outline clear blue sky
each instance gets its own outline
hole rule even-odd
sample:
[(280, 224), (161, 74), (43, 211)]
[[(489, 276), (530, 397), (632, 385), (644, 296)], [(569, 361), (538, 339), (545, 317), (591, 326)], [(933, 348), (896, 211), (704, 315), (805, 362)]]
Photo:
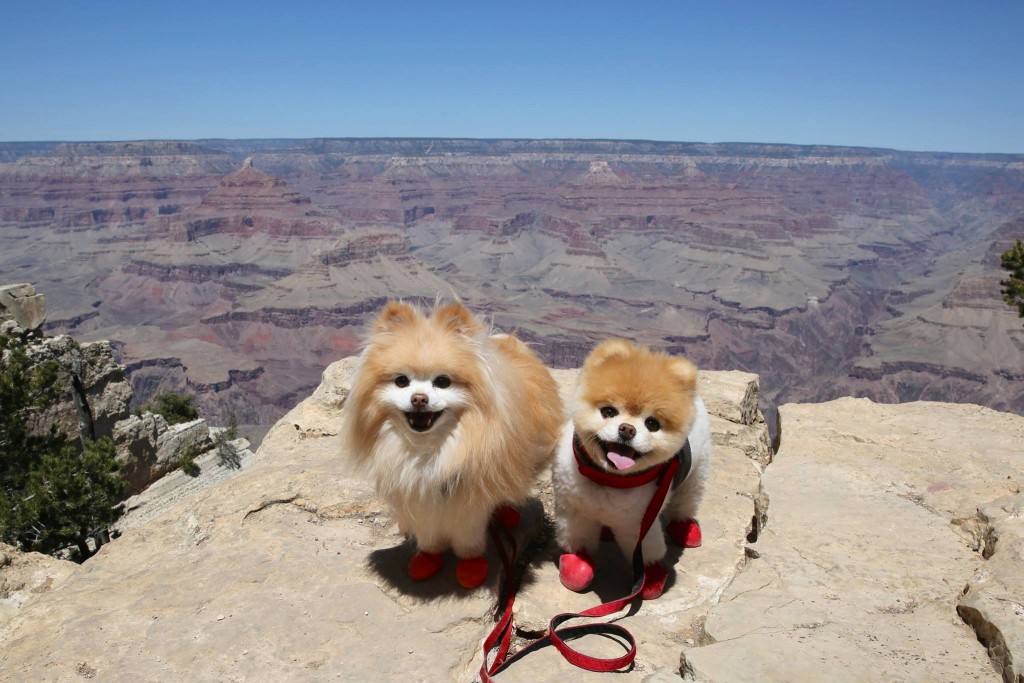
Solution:
[(724, 0), (534, 2), (530, 0), (455, 2), (326, 2), (60, 1), (0, 0), (0, 140), (96, 140), (279, 137), (423, 137), (619, 138), (712, 142), (734, 141), (873, 146), (912, 150), (1024, 153), (1024, 1), (831, 0), (735, 2)]

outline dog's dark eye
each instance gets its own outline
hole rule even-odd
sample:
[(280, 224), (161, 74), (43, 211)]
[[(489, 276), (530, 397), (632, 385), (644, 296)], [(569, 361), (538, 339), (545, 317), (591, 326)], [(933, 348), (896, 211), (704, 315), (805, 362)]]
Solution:
[(652, 417), (648, 417), (645, 421), (645, 425), (649, 432), (656, 432), (660, 430), (662, 425), (657, 419)]
[(445, 389), (451, 387), (452, 381), (449, 377), (444, 375), (441, 375), (433, 379), (433, 386), (440, 389)]
[(400, 388), (407, 388), (410, 384), (410, 379), (405, 375), (398, 375), (394, 381), (395, 385)]
[(611, 406), (605, 406), (600, 409), (600, 413), (605, 419), (609, 419), (614, 417), (619, 414), (617, 409)]

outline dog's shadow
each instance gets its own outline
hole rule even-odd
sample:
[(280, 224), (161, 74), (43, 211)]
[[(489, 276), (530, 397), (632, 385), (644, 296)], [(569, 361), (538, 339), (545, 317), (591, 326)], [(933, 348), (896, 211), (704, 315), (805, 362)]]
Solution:
[[(441, 570), (428, 580), (416, 581), (408, 577), (407, 566), (417, 549), (414, 539), (407, 539), (395, 546), (372, 550), (367, 559), (367, 566), (386, 586), (406, 595), (428, 601), (449, 597), (461, 597), (468, 596), (479, 590), (487, 590), (496, 595), (505, 588), (505, 569), (500, 555), (489, 534), (486, 555), (489, 565), (488, 576), (480, 588), (466, 589), (458, 584), (455, 574), (457, 559), (450, 550), (443, 553), (443, 565)], [(521, 515), (520, 524), (514, 529), (498, 535), (506, 544), (510, 536), (518, 550), (513, 558), (513, 575), (522, 574), (521, 567), (528, 559), (531, 549), (546, 543), (551, 536), (549, 520), (545, 517), (542, 504), (538, 499), (532, 498), (517, 508)]]
[[(593, 556), (595, 571), (594, 580), (582, 595), (592, 594), (596, 597), (595, 604), (606, 603), (623, 598), (631, 593), (634, 581), (632, 570), (632, 559), (625, 557), (614, 539), (609, 538), (602, 541), (597, 552)], [(534, 557), (522, 575), (521, 586), (526, 587), (535, 581), (539, 571), (548, 571), (557, 576), (559, 558), (563, 551), (552, 538), (543, 551)], [(676, 565), (685, 553), (685, 549), (669, 541), (666, 554), (661, 563), (668, 571), (665, 589), (666, 594), (676, 582)], [(644, 602), (638, 596), (631, 605), (629, 611), (624, 616), (635, 614)], [(551, 565), (550, 569), (545, 570), (543, 565)]]
[[(469, 596), (483, 589), (502, 599), (510, 585), (500, 554), (489, 534), (486, 556), (490, 565), (486, 581), (478, 589), (466, 589), (459, 585), (455, 575), (456, 558), (449, 550), (443, 554), (443, 567), (437, 574), (425, 581), (415, 581), (408, 576), (407, 566), (417, 549), (414, 540), (407, 539), (395, 546), (373, 550), (368, 556), (367, 566), (388, 587), (402, 594), (426, 601)], [(522, 518), (517, 528), (498, 535), (508, 551), (512, 549), (507, 546), (509, 535), (514, 540), (515, 550), (511, 567), (511, 585), (515, 591), (521, 592), (538, 582), (543, 573), (558, 575), (558, 561), (562, 551), (555, 540), (554, 523), (545, 513), (540, 499), (532, 498), (518, 508)], [(614, 539), (603, 540), (595, 557), (595, 579), (585, 594), (592, 594), (602, 603), (623, 598), (631, 592), (633, 583), (631, 559), (625, 557)], [(667, 553), (661, 564), (670, 570), (664, 591), (669, 591), (676, 581), (675, 566), (684, 553), (683, 547), (669, 543)], [(636, 598), (625, 616), (633, 615), (640, 609), (643, 600)]]

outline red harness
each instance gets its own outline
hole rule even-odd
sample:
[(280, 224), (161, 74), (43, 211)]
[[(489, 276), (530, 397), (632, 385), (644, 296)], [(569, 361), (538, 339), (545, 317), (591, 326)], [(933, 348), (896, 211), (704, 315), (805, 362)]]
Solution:
[[(618, 624), (606, 622), (594, 622), (573, 626), (563, 627), (564, 622), (581, 617), (605, 617), (623, 609), (641, 593), (644, 583), (644, 570), (641, 543), (658, 516), (665, 499), (683, 463), (689, 470), (690, 452), (688, 441), (679, 455), (658, 466), (633, 475), (610, 475), (592, 463), (585, 453), (581, 456), (582, 446), (577, 447), (579, 440), (574, 435), (574, 451), (581, 474), (599, 483), (622, 488), (639, 486), (657, 480), (657, 487), (642, 519), (639, 537), (632, 556), (633, 584), (631, 593), (625, 597), (596, 606), (579, 613), (561, 613), (550, 621), (547, 635), (531, 642), (510, 657), (508, 655), (513, 629), (513, 607), (515, 596), (513, 562), (516, 546), (511, 534), (503, 529), (509, 548), (502, 542), (498, 526), (492, 523), (490, 527), (491, 536), (500, 554), (505, 574), (505, 604), (497, 623), (483, 643), (484, 660), (479, 673), (482, 683), (492, 683), (492, 677), (531, 652), (552, 644), (567, 661), (577, 667), (596, 672), (608, 672), (617, 671), (631, 665), (636, 655), (636, 641), (630, 632)], [(615, 658), (600, 658), (584, 654), (570, 647), (566, 642), (591, 634), (611, 636), (628, 645), (624, 654)], [(488, 667), (489, 653), (496, 648), (494, 660)], [(605, 478), (617, 481), (605, 484)], [(620, 480), (629, 480), (625, 485)]]
[(611, 473), (598, 466), (593, 462), (584, 448), (578, 436), (574, 434), (573, 441), (573, 450), (579, 472), (585, 477), (603, 486), (614, 488), (635, 488), (651, 482), (658, 478), (665, 464), (657, 466), (638, 472), (624, 475)]

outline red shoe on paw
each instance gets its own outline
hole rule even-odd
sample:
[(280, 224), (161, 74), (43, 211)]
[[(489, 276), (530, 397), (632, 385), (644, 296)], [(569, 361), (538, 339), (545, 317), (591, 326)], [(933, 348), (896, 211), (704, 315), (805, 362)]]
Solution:
[(434, 553), (419, 551), (411, 558), (407, 568), (408, 576), (414, 580), (421, 581), (431, 578), (440, 570), (443, 565), (443, 560), (440, 553)]
[(581, 592), (589, 586), (594, 577), (594, 571), (593, 562), (586, 550), (581, 550), (577, 553), (568, 553), (561, 555), (559, 562), (559, 578), (564, 587), (575, 592)]
[(660, 564), (656, 563), (645, 566), (644, 570), (644, 584), (642, 590), (641, 595), (644, 600), (652, 600), (656, 599), (662, 595), (667, 581), (668, 573)]
[(700, 547), (702, 543), (702, 534), (697, 520), (684, 519), (671, 522), (667, 527), (666, 531), (670, 539), (676, 544), (685, 548), (693, 548)]
[(521, 516), (518, 510), (510, 506), (502, 506), (497, 508), (494, 514), (496, 519), (501, 526), (510, 530), (517, 528), (521, 520)]
[(456, 577), (459, 584), (463, 587), (469, 589), (475, 588), (483, 584), (486, 579), (488, 572), (488, 562), (486, 558), (482, 556), (470, 558), (459, 558), (456, 568)]

